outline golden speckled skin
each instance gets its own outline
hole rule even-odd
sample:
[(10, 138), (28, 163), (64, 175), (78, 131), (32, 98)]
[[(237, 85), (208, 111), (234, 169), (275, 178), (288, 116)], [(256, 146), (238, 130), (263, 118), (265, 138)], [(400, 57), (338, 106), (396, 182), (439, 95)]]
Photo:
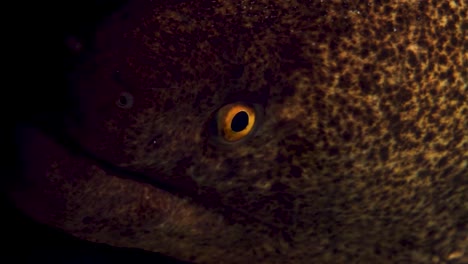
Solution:
[[(140, 176), (126, 177), (88, 157), (73, 154), (33, 129), (24, 132), (31, 161), (26, 174), (28, 185), (18, 185), (12, 196), (23, 211), (38, 221), (60, 228), (77, 237), (114, 246), (140, 248), (199, 263), (460, 263), (468, 261), (468, 8), (467, 1), (350, 1), (260, 0), (190, 1), (178, 4), (155, 4), (151, 1), (137, 0), (111, 18), (97, 31), (95, 53), (79, 66), (74, 75), (82, 120), (70, 125), (69, 132), (90, 154)], [(242, 143), (229, 145), (212, 143), (207, 127), (216, 110), (229, 103), (243, 101), (259, 105), (263, 113), (257, 131)], [(122, 92), (133, 95), (133, 106), (121, 108), (115, 104)]]

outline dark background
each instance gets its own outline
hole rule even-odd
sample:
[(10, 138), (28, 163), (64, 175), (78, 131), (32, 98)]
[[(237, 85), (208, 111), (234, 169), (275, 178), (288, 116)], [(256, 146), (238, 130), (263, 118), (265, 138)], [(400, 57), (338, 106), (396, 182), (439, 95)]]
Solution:
[(66, 74), (81, 57), (68, 49), (66, 40), (72, 36), (82, 41), (86, 50), (92, 45), (93, 30), (105, 17), (124, 4), (126, 0), (70, 0), (56, 2), (30, 1), (2, 4), (3, 29), (2, 42), (3, 83), (2, 88), (0, 143), (2, 154), (0, 172), (1, 191), (0, 196), (0, 237), (2, 241), (0, 263), (7, 263), (183, 263), (164, 256), (139, 250), (116, 248), (104, 245), (91, 243), (74, 238), (57, 230), (36, 223), (22, 214), (6, 199), (4, 192), (12, 181), (20, 179), (22, 165), (19, 161), (17, 147), (19, 142), (14, 128), (23, 123), (39, 125), (52, 132), (61, 125), (60, 118), (70, 107), (72, 98), (68, 97)]

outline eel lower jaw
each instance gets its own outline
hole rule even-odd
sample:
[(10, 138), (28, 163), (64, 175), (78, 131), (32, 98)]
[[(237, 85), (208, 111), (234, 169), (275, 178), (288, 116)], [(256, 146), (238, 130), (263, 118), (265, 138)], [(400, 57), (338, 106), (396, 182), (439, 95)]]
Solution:
[(37, 129), (24, 127), (20, 129), (19, 138), (21, 145), (19, 157), (22, 163), (22, 172), (9, 190), (9, 197), (17, 208), (29, 217), (40, 223), (60, 229), (76, 237), (93, 242), (103, 243), (119, 247), (137, 248), (160, 253), (180, 259), (201, 262), (214, 262), (225, 261), (229, 256), (234, 260), (239, 261), (244, 258), (248, 259), (252, 257), (250, 253), (253, 249), (272, 243), (267, 235), (248, 232), (248, 226), (229, 222), (221, 215), (185, 199), (157, 188), (150, 184), (139, 182), (109, 174), (91, 160), (73, 154)]

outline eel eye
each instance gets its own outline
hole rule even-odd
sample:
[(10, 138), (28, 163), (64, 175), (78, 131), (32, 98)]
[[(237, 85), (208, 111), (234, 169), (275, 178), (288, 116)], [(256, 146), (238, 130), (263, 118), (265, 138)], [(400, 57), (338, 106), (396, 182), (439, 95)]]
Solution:
[(230, 143), (238, 141), (242, 139), (251, 134), (255, 125), (257, 120), (256, 115), (256, 111), (253, 107), (240, 103), (232, 103), (224, 106), (218, 110), (216, 118), (217, 130), (221, 138)]

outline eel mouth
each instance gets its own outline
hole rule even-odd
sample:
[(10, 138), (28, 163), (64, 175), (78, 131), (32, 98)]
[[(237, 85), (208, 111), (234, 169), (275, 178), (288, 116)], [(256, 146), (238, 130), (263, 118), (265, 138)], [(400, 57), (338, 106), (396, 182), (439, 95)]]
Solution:
[(103, 243), (119, 247), (137, 248), (160, 253), (183, 260), (194, 260), (202, 262), (225, 259), (227, 254), (233, 257), (247, 256), (246, 249), (273, 243), (270, 236), (248, 231), (248, 223), (239, 224), (231, 221), (222, 213), (214, 207), (206, 207), (190, 197), (184, 197), (156, 187), (151, 184), (137, 181), (113, 174), (89, 158), (72, 152), (36, 128), (24, 127), (19, 129), (20, 155), (22, 173), (9, 190), (9, 198), (20, 211), (37, 222), (62, 230), (76, 237), (93, 242)]

